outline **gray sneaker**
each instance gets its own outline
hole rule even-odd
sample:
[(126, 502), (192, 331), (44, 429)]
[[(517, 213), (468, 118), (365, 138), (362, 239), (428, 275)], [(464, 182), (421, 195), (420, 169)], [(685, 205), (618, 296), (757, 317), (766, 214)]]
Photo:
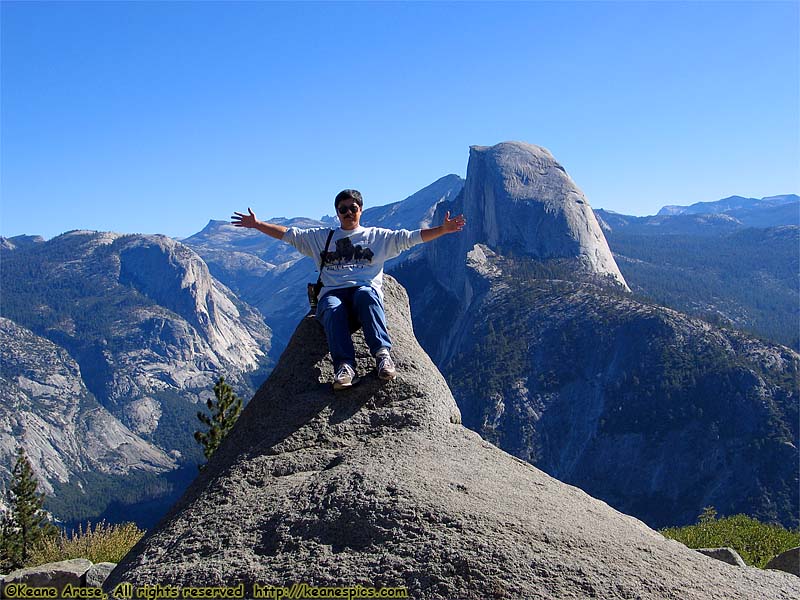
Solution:
[(334, 376), (333, 386), (334, 390), (339, 390), (348, 388), (358, 381), (358, 379), (352, 366), (347, 363), (342, 363), (336, 372)]
[(394, 362), (393, 361), (388, 350), (381, 350), (376, 355), (377, 367), (379, 378), (383, 380), (392, 380), (396, 378), (397, 374)]

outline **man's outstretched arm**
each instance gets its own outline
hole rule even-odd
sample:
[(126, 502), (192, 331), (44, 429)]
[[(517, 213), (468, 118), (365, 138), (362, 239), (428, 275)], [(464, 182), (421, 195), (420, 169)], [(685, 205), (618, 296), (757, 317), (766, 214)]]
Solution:
[(421, 230), (422, 242), (428, 242), (447, 234), (461, 231), (465, 225), (466, 221), (463, 214), (451, 219), (449, 218), (450, 212), (448, 211), (445, 216), (442, 224), (437, 227)]
[(258, 221), (255, 215), (249, 207), (247, 216), (246, 214), (235, 212), (231, 219), (232, 224), (237, 227), (252, 228), (256, 229), (278, 240), (282, 240), (284, 235), (288, 228), (284, 226)]

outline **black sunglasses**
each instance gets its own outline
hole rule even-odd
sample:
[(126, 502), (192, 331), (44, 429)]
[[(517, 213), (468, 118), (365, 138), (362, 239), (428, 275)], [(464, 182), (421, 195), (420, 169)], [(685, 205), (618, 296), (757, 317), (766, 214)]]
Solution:
[(360, 207), (356, 204), (352, 204), (345, 206), (339, 206), (338, 210), (339, 214), (343, 215), (349, 213), (356, 214)]

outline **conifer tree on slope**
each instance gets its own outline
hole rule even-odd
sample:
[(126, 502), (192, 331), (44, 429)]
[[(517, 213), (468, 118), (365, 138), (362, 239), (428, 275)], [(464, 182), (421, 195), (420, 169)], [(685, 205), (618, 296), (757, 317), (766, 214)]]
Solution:
[(38, 483), (30, 463), (22, 447), (19, 447), (8, 494), (9, 510), (3, 517), (0, 533), (0, 559), (6, 568), (18, 568), (24, 566), (30, 559), (32, 548), (46, 536), (57, 534), (57, 528), (49, 522), (46, 513), (43, 509), (44, 495), (38, 492)]
[[(209, 428), (207, 432), (196, 431), (193, 438), (204, 446), (204, 455), (208, 461), (219, 446), (221, 442), (233, 427), (242, 409), (242, 400), (235, 395), (231, 387), (225, 382), (224, 377), (220, 377), (214, 387), (215, 399), (208, 399), (206, 405), (211, 412), (210, 416), (203, 412), (198, 412), (197, 416), (200, 421)], [(205, 465), (200, 465), (201, 470)]]

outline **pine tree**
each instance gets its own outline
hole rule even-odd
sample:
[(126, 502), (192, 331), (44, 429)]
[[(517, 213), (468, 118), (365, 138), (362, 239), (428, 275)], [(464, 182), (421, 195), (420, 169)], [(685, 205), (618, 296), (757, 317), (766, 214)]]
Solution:
[(9, 510), (4, 516), (0, 528), (0, 558), (6, 568), (18, 568), (24, 566), (30, 559), (32, 548), (46, 536), (55, 535), (57, 529), (48, 521), (47, 514), (43, 509), (44, 495), (38, 492), (38, 484), (32, 467), (22, 447), (17, 452), (17, 459), (12, 474), (11, 486), (8, 492)]
[[(242, 400), (235, 395), (231, 387), (225, 382), (224, 377), (220, 377), (214, 387), (215, 399), (208, 399), (206, 405), (211, 412), (210, 416), (203, 412), (198, 412), (197, 417), (209, 430), (205, 432), (196, 431), (193, 436), (197, 442), (203, 445), (205, 458), (209, 459), (217, 449), (224, 438), (234, 426), (242, 410)], [(206, 465), (200, 465), (200, 470)]]

